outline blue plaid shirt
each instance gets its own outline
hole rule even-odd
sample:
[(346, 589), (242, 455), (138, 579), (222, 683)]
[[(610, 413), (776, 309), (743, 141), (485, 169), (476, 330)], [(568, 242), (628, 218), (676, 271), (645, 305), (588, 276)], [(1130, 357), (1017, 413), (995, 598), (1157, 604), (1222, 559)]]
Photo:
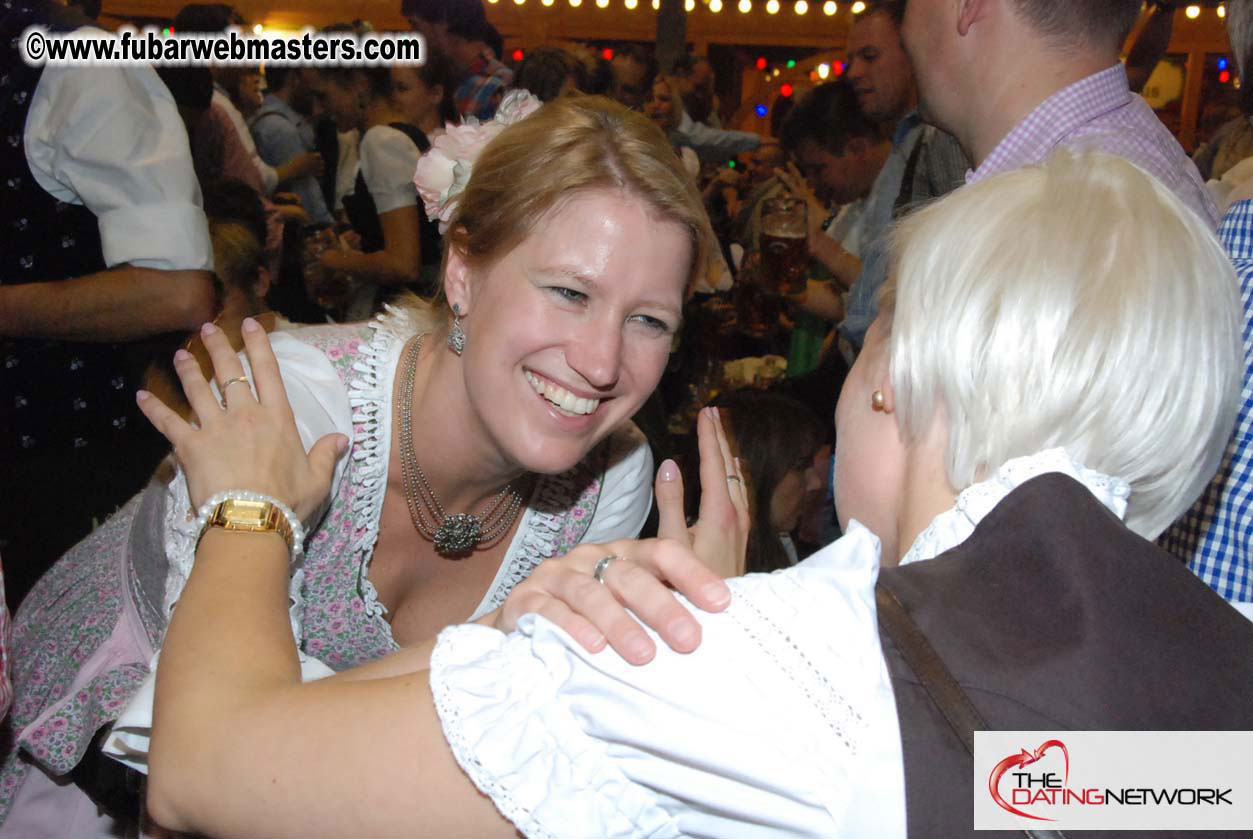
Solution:
[(1253, 444), (1253, 360), (1253, 199), (1237, 203), (1228, 211), (1218, 231), (1220, 239), (1231, 258), (1240, 282), (1243, 311), (1244, 374), (1241, 405), (1235, 429), (1217, 475), (1194, 506), (1159, 539), (1163, 548), (1187, 561), (1193, 572), (1230, 602), (1253, 602)]
[(466, 76), (456, 89), (454, 95), (456, 106), (462, 117), (474, 117), (482, 121), (491, 120), (503, 96), (512, 86), (514, 78), (513, 71), (487, 54), (482, 54), (469, 69)]

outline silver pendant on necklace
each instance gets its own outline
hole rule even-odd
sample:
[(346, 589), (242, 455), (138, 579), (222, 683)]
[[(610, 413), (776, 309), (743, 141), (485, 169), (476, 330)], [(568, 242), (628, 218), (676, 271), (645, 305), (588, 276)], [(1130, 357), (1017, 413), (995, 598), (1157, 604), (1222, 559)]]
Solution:
[(472, 551), (482, 537), (482, 524), (477, 516), (467, 513), (457, 513), (444, 517), (434, 535), (434, 545), (436, 552), (443, 556), (462, 554)]

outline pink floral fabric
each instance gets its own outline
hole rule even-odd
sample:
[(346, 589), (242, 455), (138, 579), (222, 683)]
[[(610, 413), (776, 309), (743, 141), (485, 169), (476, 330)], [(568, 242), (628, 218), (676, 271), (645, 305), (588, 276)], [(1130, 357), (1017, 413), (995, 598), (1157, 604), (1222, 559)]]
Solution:
[(9, 673), (9, 666), (8, 651), (11, 645), (11, 632), (10, 617), (6, 603), (2, 566), (0, 566), (0, 720), (6, 716), (12, 699), (12, 688)]
[[(56, 777), (65, 775), (81, 760), (99, 729), (114, 722), (149, 672), (148, 665), (164, 634), (164, 616), (155, 614), (150, 603), (161, 601), (161, 575), (134, 565), (135, 546), (153, 526), (152, 502), (165, 489), (154, 483), (57, 562), (28, 595), (14, 621), (12, 651), (14, 704), (0, 741), (0, 824), (35, 761)], [(367, 575), (374, 544), (367, 539), (378, 523), (365, 514), (364, 502), (372, 484), (360, 473), (365, 460), (356, 448), (374, 444), (363, 439), (367, 414), (355, 407), (354, 452), (325, 518), (308, 541), (301, 590), (302, 649), (338, 671), (366, 663), (398, 649), (389, 626), (372, 599)], [(496, 590), (500, 599), (544, 558), (569, 551), (586, 532), (598, 502), (608, 449), (604, 445), (567, 474), (540, 479), (530, 520), (545, 524), (552, 537), (523, 540), (535, 547), (512, 558), (505, 585)], [(349, 392), (365, 370), (372, 333), (368, 325), (308, 328), (297, 334), (325, 354)]]
[(17, 791), (32, 765), (19, 757), (19, 748), (58, 775), (66, 773), (79, 762), (99, 727), (112, 721), (146, 676), (149, 651), (142, 642), (121, 650), (111, 643), (126, 613), (124, 571), (130, 527), (142, 498), (138, 496), (62, 558), (28, 594), (17, 613), (12, 632), (12, 679), (15, 699), (3, 735), (3, 763), (0, 767), (0, 821), (4, 818)]

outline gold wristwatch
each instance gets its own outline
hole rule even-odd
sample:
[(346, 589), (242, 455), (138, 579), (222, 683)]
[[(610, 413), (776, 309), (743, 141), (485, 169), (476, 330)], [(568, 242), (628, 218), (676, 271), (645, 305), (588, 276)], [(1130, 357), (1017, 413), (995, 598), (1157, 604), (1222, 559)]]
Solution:
[(233, 531), (256, 532), (275, 532), (279, 534), (287, 546), (290, 553), (293, 549), (293, 535), (291, 526), (282, 510), (270, 501), (250, 500), (236, 498), (225, 500), (217, 504), (207, 522), (204, 528), (217, 527)]

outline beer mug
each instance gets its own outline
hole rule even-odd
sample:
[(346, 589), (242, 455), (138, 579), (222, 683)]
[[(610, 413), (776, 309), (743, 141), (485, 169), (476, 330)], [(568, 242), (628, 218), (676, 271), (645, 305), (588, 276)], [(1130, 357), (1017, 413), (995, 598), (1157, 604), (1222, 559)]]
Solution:
[(790, 196), (782, 196), (764, 200), (762, 207), (760, 249), (763, 275), (767, 286), (781, 294), (796, 294), (806, 290), (808, 260), (807, 240), (808, 234), (807, 204), (803, 199)]

